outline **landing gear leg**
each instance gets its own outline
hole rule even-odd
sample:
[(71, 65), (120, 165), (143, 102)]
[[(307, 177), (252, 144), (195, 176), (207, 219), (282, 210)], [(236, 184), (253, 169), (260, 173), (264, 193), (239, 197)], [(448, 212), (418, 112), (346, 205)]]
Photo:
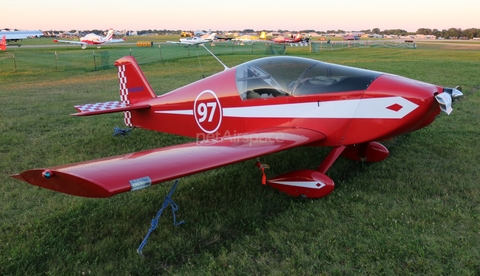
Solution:
[(321, 173), (325, 174), (328, 170), (333, 164), (336, 160), (342, 153), (346, 146), (337, 146), (339, 147), (334, 147), (328, 155), (323, 161), (317, 169), (317, 171), (321, 172)]

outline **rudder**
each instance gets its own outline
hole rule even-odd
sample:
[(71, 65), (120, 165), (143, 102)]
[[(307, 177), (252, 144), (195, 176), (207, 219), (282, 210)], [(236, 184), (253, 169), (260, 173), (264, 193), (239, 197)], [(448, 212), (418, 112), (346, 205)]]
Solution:
[[(118, 69), (118, 73), (120, 97), (120, 101), (127, 105), (132, 105), (157, 97), (135, 59), (133, 56), (125, 56), (116, 61), (115, 65)], [(132, 116), (131, 111), (124, 111), (125, 119), (125, 124), (128, 126), (132, 126), (131, 120)]]

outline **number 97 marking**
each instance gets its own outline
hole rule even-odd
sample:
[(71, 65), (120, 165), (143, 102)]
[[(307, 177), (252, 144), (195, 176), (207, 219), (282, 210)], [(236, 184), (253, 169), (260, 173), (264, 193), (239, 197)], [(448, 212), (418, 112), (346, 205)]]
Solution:
[(222, 122), (223, 112), (221, 104), (217, 96), (213, 91), (209, 90), (205, 90), (196, 97), (194, 102), (193, 111), (195, 120), (197, 124), (202, 131), (206, 133), (215, 133), (219, 129)]
[(208, 116), (208, 122), (212, 122), (215, 112), (217, 105), (217, 103), (215, 102), (210, 102), (206, 103), (200, 103), (197, 108), (197, 113), (199, 117), (198, 120), (200, 123), (204, 122), (207, 118)]

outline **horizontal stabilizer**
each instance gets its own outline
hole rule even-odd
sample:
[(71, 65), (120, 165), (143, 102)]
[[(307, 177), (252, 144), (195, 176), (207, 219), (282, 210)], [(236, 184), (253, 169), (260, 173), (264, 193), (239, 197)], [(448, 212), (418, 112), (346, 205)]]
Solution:
[(111, 101), (109, 102), (104, 102), (100, 103), (88, 104), (74, 106), (78, 113), (72, 114), (70, 115), (79, 116), (85, 116), (102, 114), (119, 112), (132, 110), (143, 109), (147, 109), (151, 106), (147, 104), (137, 104), (129, 105), (125, 103), (117, 101)]

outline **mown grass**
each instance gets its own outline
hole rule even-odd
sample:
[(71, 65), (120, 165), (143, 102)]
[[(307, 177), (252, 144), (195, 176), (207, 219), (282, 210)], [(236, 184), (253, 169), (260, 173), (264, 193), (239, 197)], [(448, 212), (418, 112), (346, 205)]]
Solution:
[[(30, 168), (50, 166), (187, 142), (187, 138), (137, 129), (130, 136), (122, 138), (112, 137), (113, 127), (122, 125), (122, 115), (116, 114), (79, 118), (69, 116), (75, 104), (118, 99), (118, 87), (115, 68), (85, 72), (85, 68), (51, 71), (32, 57), (30, 68), (14, 73), (3, 68), (4, 60), (0, 61), (0, 128), (2, 132), (0, 139), (0, 275), (152, 275), (165, 274), (188, 275), (259, 275), (418, 274), (480, 275), (480, 190), (479, 185), (480, 109), (479, 52), (420, 47), (416, 49), (350, 49), (310, 54), (299, 48), (288, 48), (287, 53), (343, 64), (393, 73), (445, 86), (463, 85), (465, 99), (455, 105), (451, 116), (442, 115), (428, 128), (385, 142), (391, 156), (381, 163), (361, 164), (340, 158), (327, 173), (336, 183), (336, 190), (327, 197), (316, 200), (304, 200), (289, 197), (260, 184), (260, 174), (253, 160), (182, 178), (173, 197), (179, 207), (176, 218), (187, 222), (175, 228), (170, 210), (166, 209), (140, 257), (136, 251), (172, 184), (168, 183), (106, 199), (93, 199), (74, 197), (31, 186), (13, 179), (8, 176)], [(222, 69), (211, 57), (200, 57), (146, 63), (141, 66), (157, 93), (164, 93), (195, 80)], [(266, 173), (271, 177), (291, 170), (317, 167), (329, 150), (324, 148), (299, 148), (261, 158), (272, 167)], [(221, 59), (229, 66), (261, 56), (257, 55), (222, 55)]]

